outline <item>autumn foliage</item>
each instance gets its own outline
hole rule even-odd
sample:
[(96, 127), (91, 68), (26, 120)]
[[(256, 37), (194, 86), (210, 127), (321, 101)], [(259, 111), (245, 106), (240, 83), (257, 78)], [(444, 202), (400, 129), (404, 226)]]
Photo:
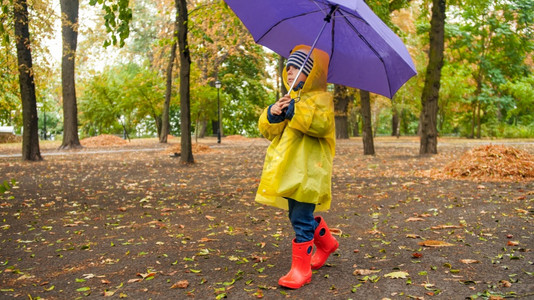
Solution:
[(457, 160), (452, 162), (445, 166), (444, 171), (450, 176), (458, 178), (466, 178), (490, 180), (492, 179), (505, 180), (523, 180), (534, 179), (534, 156), (522, 150), (507, 146), (501, 145), (487, 145), (474, 148), (468, 151)]
[(86, 147), (119, 146), (125, 145), (129, 142), (119, 137), (112, 135), (104, 134), (98, 136), (86, 138), (80, 141), (82, 145), (82, 146)]

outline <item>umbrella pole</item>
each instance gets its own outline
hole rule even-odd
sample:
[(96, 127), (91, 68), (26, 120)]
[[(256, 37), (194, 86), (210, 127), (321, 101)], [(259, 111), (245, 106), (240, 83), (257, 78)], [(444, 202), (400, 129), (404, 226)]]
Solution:
[[(339, 5), (334, 5), (336, 6), (331, 6), (331, 9), (324, 19), (324, 23), (311, 47), (311, 48), (306, 57), (295, 78), (298, 78), (302, 72), (303, 69), (308, 60), (311, 55), (313, 50), (314, 50), (316, 45), (326, 26), (331, 20), (331, 18), (334, 13), (339, 7)], [(292, 91), (296, 83), (296, 80), (294, 80), (288, 92)]]

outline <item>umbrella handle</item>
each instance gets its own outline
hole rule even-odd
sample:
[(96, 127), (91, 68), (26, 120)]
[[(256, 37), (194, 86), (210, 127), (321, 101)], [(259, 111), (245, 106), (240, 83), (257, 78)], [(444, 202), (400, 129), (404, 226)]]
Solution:
[[(323, 25), (320, 31), (312, 45), (311, 48), (306, 57), (295, 78), (298, 78), (302, 72), (303, 69), (312, 53), (314, 49), (328, 22), (329, 24), (331, 20), (331, 18), (334, 13), (339, 7), (339, 5), (332, 5), (331, 8), (330, 12), (325, 16)], [(297, 80), (294, 80), (289, 90), (290, 91), (292, 91), (295, 85), (296, 81)]]

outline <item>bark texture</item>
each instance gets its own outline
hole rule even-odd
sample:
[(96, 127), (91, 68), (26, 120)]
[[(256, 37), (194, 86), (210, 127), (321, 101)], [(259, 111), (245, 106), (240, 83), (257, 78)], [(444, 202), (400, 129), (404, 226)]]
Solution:
[(32, 61), (28, 17), (28, 8), (26, 0), (18, 0), (14, 2), (14, 19), (18, 65), (19, 65), (19, 83), (22, 103), (23, 117), (23, 133), (22, 154), (23, 160), (34, 161), (39, 161), (43, 159), (40, 153), (38, 131), (38, 122), (35, 87), (32, 65)]
[(364, 152), (364, 155), (374, 155), (375, 153), (373, 136), (372, 127), (371, 108), (370, 101), (370, 94), (368, 91), (360, 90), (361, 105), (362, 125), (362, 136)]
[(187, 37), (188, 33), (188, 13), (186, 0), (176, 0), (176, 4), (178, 13), (178, 41), (180, 57), (180, 85), (179, 89), (181, 113), (181, 163), (194, 163), (194, 160), (192, 150), (191, 127), (190, 96), (190, 68), (191, 60)]
[(438, 103), (440, 86), (441, 70), (443, 65), (444, 45), (445, 12), (446, 4), (446, 0), (433, 0), (432, 14), (430, 36), (429, 62), (427, 68), (425, 82), (421, 99), (422, 105), (421, 126), (420, 149), (420, 154), (437, 154), (437, 139), (438, 135), (437, 128)]
[(334, 85), (334, 98), (335, 120), (336, 138), (341, 139), (349, 139), (349, 132), (348, 111), (349, 103), (354, 100), (354, 89), (341, 85)]
[(75, 86), (75, 61), (77, 45), (78, 27), (78, 22), (79, 0), (61, 0), (60, 3), (62, 15), (61, 21), (62, 23), (62, 41), (63, 45), (62, 56), (62, 66), (61, 70), (62, 82), (63, 108), (63, 117), (64, 121), (63, 140), (60, 149), (80, 148), (81, 146), (78, 133), (77, 102)]

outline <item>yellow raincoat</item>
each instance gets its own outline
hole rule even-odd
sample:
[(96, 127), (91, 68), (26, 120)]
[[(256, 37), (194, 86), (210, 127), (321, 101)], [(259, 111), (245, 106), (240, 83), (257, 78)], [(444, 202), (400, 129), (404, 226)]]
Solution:
[[(281, 208), (288, 209), (288, 201), (284, 197), (303, 202), (316, 204), (316, 211), (323, 211), (330, 208), (331, 198), (331, 184), (332, 166), (335, 149), (335, 131), (334, 108), (332, 95), (326, 91), (329, 58), (327, 53), (315, 48), (311, 56), (314, 62), (313, 67), (300, 93), (300, 101), (295, 101), (295, 108), (294, 115), (291, 120), (271, 124), (267, 117), (267, 107), (259, 118), (259, 130), (271, 143), (267, 150), (261, 179), (255, 200), (261, 203)], [(310, 50), (309, 46), (299, 45), (292, 50)], [(286, 70), (284, 70), (283, 77), (285, 86), (289, 89)], [(299, 92), (291, 91), (291, 99), (297, 99)]]

